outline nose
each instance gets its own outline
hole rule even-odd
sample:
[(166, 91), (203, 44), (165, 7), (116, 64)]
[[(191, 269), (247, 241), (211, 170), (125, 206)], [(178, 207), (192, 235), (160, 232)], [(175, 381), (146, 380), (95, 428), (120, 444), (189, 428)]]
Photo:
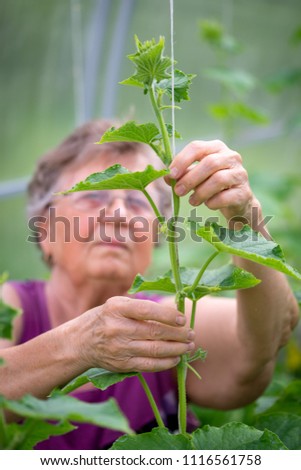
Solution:
[[(125, 199), (123, 196), (116, 196), (118, 195), (114, 196), (110, 202), (107, 207), (107, 211), (110, 212), (110, 215), (116, 215), (116, 218), (120, 217), (127, 218), (128, 216), (128, 210), (126, 206)], [(116, 222), (118, 222), (117, 219)]]

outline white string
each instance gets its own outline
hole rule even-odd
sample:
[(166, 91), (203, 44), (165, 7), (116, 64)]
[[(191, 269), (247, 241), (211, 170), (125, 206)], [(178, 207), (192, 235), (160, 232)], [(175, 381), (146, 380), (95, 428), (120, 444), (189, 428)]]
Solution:
[(82, 46), (81, 23), (81, 5), (80, 0), (70, 0), (71, 24), (72, 53), (73, 78), (75, 118), (75, 125), (77, 126), (81, 124), (85, 121), (85, 91), (83, 69), (83, 50)]
[(170, 0), (170, 31), (171, 53), (171, 62), (172, 60), (171, 71), (172, 97), (171, 101), (172, 109), (171, 107), (172, 127), (172, 149), (173, 157), (174, 157), (176, 153), (175, 136), (175, 109), (174, 88), (174, 9), (173, 0)]

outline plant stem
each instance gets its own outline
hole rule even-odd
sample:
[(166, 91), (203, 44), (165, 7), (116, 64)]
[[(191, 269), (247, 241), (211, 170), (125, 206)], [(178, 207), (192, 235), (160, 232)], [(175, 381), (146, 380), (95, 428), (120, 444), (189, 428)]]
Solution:
[(154, 89), (154, 85), (153, 85), (149, 87), (149, 94), (152, 106), (159, 124), (159, 126), (161, 131), (166, 157), (166, 161), (170, 164), (172, 160), (172, 152), (168, 134), (162, 113), (159, 108), (159, 106), (155, 93)]
[(187, 367), (197, 376), (200, 381), (202, 378), (200, 375), (193, 366), (190, 365), (192, 364), (187, 363)]
[(206, 261), (203, 265), (195, 279), (194, 282), (191, 287), (191, 291), (193, 291), (198, 285), (204, 273), (209, 265), (213, 260), (219, 253), (218, 251), (215, 251)]
[(145, 195), (149, 202), (155, 214), (159, 221), (160, 222), (162, 222), (164, 219), (163, 215), (160, 212), (157, 206), (152, 198), (145, 188), (142, 191), (144, 195)]
[(146, 394), (156, 419), (157, 423), (159, 427), (165, 427), (164, 423), (162, 419), (156, 403), (152, 393), (146, 381), (142, 375), (143, 374), (139, 373), (138, 376), (140, 382)]
[[(174, 227), (173, 230), (169, 230), (169, 239), (168, 243), (169, 251), (171, 266), (175, 283), (177, 293), (179, 293), (182, 289), (182, 282), (180, 277), (179, 268), (178, 250), (177, 249), (176, 242), (174, 239)], [(184, 314), (184, 308), (180, 310), (178, 305), (178, 310)]]
[[(168, 234), (168, 238), (169, 252), (172, 271), (176, 287), (176, 294), (177, 308), (181, 313), (185, 314), (185, 300), (182, 294), (182, 283), (180, 275), (180, 270), (178, 250), (178, 244), (175, 235), (175, 231), (180, 208), (180, 199), (175, 193), (174, 189), (175, 181), (172, 181), (173, 215), (172, 221), (169, 227)], [(178, 412), (179, 430), (182, 434), (186, 434), (187, 410), (186, 387), (187, 363), (187, 355), (183, 354), (177, 368), (178, 394), (179, 400), (179, 408)], [(154, 84), (149, 87), (149, 92), (151, 103), (159, 124), (163, 142), (165, 154), (165, 160), (169, 165), (172, 160), (172, 152), (168, 134), (162, 112), (160, 109), (160, 97), (157, 98), (155, 93)]]
[(182, 434), (186, 434), (187, 420), (187, 406), (186, 387), (187, 365), (187, 357), (184, 353), (181, 357), (180, 362), (177, 367), (178, 394), (179, 401), (178, 406), (178, 418), (179, 432)]
[(196, 308), (197, 304), (197, 300), (193, 300), (192, 303), (191, 317), (190, 324), (190, 328), (193, 329), (194, 329), (195, 319)]

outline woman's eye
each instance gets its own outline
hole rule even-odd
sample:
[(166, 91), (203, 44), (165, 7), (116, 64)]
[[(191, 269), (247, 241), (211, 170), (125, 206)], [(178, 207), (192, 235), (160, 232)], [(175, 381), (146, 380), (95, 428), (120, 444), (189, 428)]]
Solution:
[(141, 199), (135, 198), (131, 199), (129, 201), (130, 206), (136, 209), (144, 210), (148, 210), (149, 208), (149, 206), (147, 202)]
[(96, 205), (100, 205), (106, 202), (106, 198), (105, 195), (94, 193), (87, 193), (89, 194), (82, 195), (82, 197), (78, 199), (78, 202), (82, 204), (95, 206)]
[(91, 193), (92, 194), (86, 195), (87, 200), (88, 199), (95, 200), (100, 200), (101, 198), (100, 199), (99, 195)]

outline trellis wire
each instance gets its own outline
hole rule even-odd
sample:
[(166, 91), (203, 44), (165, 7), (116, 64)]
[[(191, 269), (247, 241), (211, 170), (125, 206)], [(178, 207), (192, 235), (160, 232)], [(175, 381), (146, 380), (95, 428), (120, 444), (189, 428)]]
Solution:
[(171, 54), (171, 62), (172, 60), (171, 69), (171, 81), (172, 85), (171, 87), (172, 93), (172, 97), (171, 101), (172, 105), (171, 111), (172, 123), (172, 149), (173, 155), (174, 157), (176, 152), (175, 139), (175, 110), (174, 105), (175, 107), (174, 92), (174, 9), (173, 0), (170, 0), (170, 32)]

